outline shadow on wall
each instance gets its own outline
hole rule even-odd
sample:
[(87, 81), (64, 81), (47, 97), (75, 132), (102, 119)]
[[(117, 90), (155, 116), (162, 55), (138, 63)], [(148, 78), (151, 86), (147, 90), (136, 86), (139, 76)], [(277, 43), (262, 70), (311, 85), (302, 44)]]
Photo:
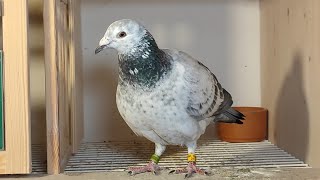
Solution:
[(293, 62), (291, 70), (288, 73), (283, 82), (284, 82), (280, 91), (279, 97), (277, 103), (275, 117), (276, 121), (275, 134), (276, 144), (281, 148), (303, 161), (305, 161), (307, 157), (309, 138), (308, 139), (309, 129), (309, 112), (304, 89), (303, 74), (303, 58), (300, 53), (296, 53), (293, 58)]
[(32, 138), (31, 139), (32, 144), (46, 144), (46, 133), (47, 135), (46, 128), (46, 107), (44, 106), (32, 106), (31, 109), (31, 119), (32, 117), (31, 124), (31, 130), (32, 128), (31, 134)]

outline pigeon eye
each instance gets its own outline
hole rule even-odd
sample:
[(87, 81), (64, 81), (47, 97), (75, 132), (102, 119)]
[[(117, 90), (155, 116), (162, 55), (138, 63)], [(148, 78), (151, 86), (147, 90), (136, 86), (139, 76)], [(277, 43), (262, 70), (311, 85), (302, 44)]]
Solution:
[(118, 34), (118, 38), (122, 38), (126, 36), (127, 34), (123, 31), (119, 33)]

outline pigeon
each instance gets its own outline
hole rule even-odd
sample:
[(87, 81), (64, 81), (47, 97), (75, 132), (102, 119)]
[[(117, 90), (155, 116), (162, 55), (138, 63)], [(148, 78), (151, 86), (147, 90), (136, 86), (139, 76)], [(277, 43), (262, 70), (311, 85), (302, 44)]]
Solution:
[(149, 163), (143, 167), (129, 167), (128, 171), (131, 175), (148, 172), (158, 174), (160, 170), (158, 163), (167, 146), (170, 145), (177, 145), (186, 146), (188, 150), (187, 160), (188, 164), (185, 168), (173, 170), (169, 172), (178, 174), (185, 173), (185, 177), (190, 177), (195, 173), (204, 175), (209, 173), (205, 170), (201, 169), (196, 166), (196, 156), (195, 151), (197, 147), (197, 141), (210, 123), (221, 122), (242, 124), (246, 116), (231, 107), (233, 103), (232, 96), (221, 85), (214, 74), (203, 64), (186, 53), (175, 49), (160, 49), (150, 32), (139, 22), (129, 19), (122, 19), (114, 22), (108, 27), (98, 46), (95, 50), (95, 55), (107, 48), (115, 49), (118, 53), (119, 75), (116, 96), (116, 102), (118, 110), (123, 119), (136, 135), (142, 136), (155, 143), (155, 152), (151, 157)]

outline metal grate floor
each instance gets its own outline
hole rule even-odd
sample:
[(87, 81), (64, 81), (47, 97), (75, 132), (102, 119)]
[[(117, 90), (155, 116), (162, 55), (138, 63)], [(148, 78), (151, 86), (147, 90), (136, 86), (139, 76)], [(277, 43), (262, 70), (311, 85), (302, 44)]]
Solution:
[[(216, 167), (308, 167), (308, 165), (301, 161), (267, 141), (251, 143), (229, 143), (216, 140), (199, 140), (196, 152), (197, 156), (197, 166), (201, 168)], [(83, 143), (78, 153), (71, 157), (65, 170), (67, 172), (83, 172), (106, 171), (121, 171), (125, 170), (130, 166), (143, 166), (148, 162), (150, 157), (154, 152), (154, 144), (146, 141), (134, 141), (130, 142), (126, 141), (120, 142), (113, 142), (93, 142)], [(178, 146), (168, 146), (166, 151), (158, 164), (163, 168), (177, 168), (186, 166), (187, 148)]]
[(32, 174), (43, 174), (47, 173), (47, 160), (46, 145), (37, 144), (33, 144), (32, 147)]

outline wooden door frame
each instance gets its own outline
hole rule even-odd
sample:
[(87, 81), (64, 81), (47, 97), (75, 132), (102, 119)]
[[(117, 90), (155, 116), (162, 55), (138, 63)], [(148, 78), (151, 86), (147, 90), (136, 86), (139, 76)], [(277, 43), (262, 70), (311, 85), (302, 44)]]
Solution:
[(27, 9), (28, 0), (3, 0), (3, 50), (4, 51), (3, 58), (4, 77), (3, 81), (4, 85), (4, 110), (5, 132), (5, 150), (0, 152), (0, 174), (22, 174), (31, 173), (32, 169), (31, 164), (31, 130), (30, 107), (29, 73), (29, 57), (28, 34), (28, 7)]
[[(49, 174), (57, 174), (63, 171), (72, 152), (76, 152), (80, 144), (83, 137), (83, 132), (82, 89), (82, 70), (81, 46), (78, 44), (81, 44), (80, 31), (80, 2), (77, 0), (51, 0), (49, 1), (44, 1), (44, 21), (45, 43), (45, 57), (46, 91), (46, 109), (47, 131), (47, 169)], [(70, 53), (70, 64), (72, 73), (71, 73), (69, 82), (71, 85), (73, 93), (71, 107), (71, 147), (65, 145), (66, 142), (62, 142), (60, 135), (59, 123), (62, 119), (59, 120), (59, 95), (58, 82), (59, 76), (58, 71), (59, 49), (58, 34), (57, 32), (59, 24), (57, 21), (60, 15), (57, 7), (59, 7), (59, 3), (67, 3), (69, 10), (69, 27), (71, 32)], [(60, 149), (65, 148), (62, 152)]]

